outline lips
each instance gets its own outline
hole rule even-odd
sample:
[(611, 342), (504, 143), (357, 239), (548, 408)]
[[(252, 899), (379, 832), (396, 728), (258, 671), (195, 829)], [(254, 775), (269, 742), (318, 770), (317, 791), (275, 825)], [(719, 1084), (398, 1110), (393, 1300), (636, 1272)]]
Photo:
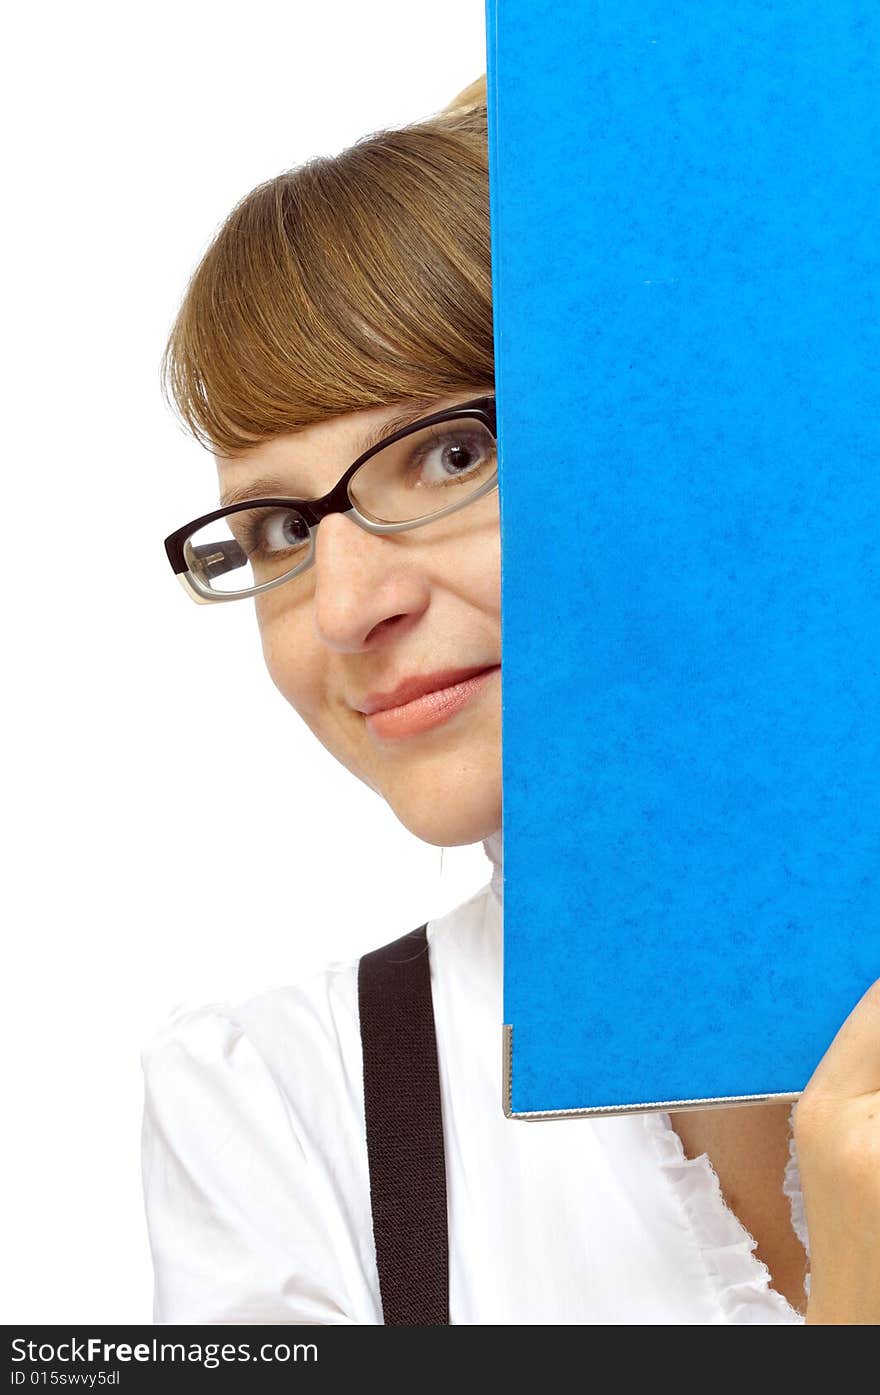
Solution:
[(361, 703), (356, 706), (356, 710), (366, 715), (401, 706), (431, 692), (438, 691), (455, 685), (498, 666), (493, 664), (449, 669), (425, 675), (417, 675), (404, 680), (391, 691), (372, 693)]
[(415, 738), (447, 723), (479, 701), (480, 696), (495, 686), (495, 680), (502, 670), (500, 664), (473, 672), (470, 676), (443, 688), (432, 690), (397, 706), (379, 710), (364, 716), (364, 723), (371, 739), (385, 745)]

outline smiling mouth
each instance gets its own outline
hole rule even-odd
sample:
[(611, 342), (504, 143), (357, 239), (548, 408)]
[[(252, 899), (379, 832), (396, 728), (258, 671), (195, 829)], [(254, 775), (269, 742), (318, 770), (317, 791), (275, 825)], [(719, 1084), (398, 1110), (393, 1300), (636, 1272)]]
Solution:
[(428, 674), (417, 674), (402, 681), (391, 692), (370, 694), (362, 703), (357, 704), (357, 709), (368, 716), (378, 711), (403, 706), (428, 693), (448, 688), (498, 665), (486, 664), (441, 670)]
[(365, 715), (364, 720), (371, 735), (387, 740), (417, 734), (442, 724), (461, 711), (490, 687), (496, 674), (500, 673), (501, 665), (494, 665), (446, 687), (426, 693), (408, 702)]

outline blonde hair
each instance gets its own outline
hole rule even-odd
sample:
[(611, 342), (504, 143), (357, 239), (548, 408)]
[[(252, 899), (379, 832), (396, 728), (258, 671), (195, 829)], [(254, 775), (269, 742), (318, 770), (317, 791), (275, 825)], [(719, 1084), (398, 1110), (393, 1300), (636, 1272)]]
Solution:
[(429, 119), (369, 134), (334, 157), (317, 157), (255, 187), (230, 211), (189, 280), (161, 360), (162, 390), (189, 430), (212, 451), (229, 456), (280, 433), (296, 431), (335, 414), (389, 404), (403, 398), (428, 400), (494, 381), (488, 186), (486, 81), (483, 75)]

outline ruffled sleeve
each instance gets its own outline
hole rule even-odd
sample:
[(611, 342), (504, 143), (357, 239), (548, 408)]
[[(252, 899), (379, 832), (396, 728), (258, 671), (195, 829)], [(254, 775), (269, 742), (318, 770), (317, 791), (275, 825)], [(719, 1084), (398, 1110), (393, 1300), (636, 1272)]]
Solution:
[[(644, 1116), (655, 1150), (655, 1155), (679, 1203), (683, 1218), (701, 1251), (708, 1279), (715, 1292), (721, 1321), (733, 1324), (803, 1323), (804, 1318), (772, 1284), (769, 1269), (754, 1253), (757, 1243), (725, 1201), (717, 1175), (706, 1153), (689, 1158), (668, 1114), (659, 1111)], [(785, 1177), (790, 1188), (798, 1185), (790, 1168)], [(792, 1191), (785, 1191), (791, 1201)]]
[[(789, 1156), (784, 1175), (783, 1191), (789, 1201), (792, 1227), (804, 1247), (808, 1260), (810, 1256), (810, 1246), (806, 1219), (804, 1198), (802, 1192), (796, 1146), (793, 1131), (793, 1120), (795, 1104), (789, 1114)], [(810, 1275), (809, 1270), (805, 1277), (805, 1293), (809, 1298), (810, 1290)]]
[(146, 1218), (155, 1276), (153, 1319), (155, 1323), (347, 1323), (355, 1321), (345, 1279), (334, 1260), (334, 1245), (323, 1197), (316, 1195), (312, 1168), (291, 1110), (272, 1074), (227, 1003), (175, 1011), (141, 1050), (144, 1085), (142, 1170)]

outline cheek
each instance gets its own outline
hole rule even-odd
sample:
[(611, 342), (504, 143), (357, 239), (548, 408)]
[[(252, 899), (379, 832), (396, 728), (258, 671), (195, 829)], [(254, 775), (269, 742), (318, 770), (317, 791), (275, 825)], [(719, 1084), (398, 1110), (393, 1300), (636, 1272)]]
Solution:
[(500, 534), (497, 529), (480, 540), (479, 544), (458, 557), (459, 566), (463, 566), (462, 575), (469, 593), (477, 607), (487, 614), (499, 617), (501, 604), (501, 565)]
[(286, 700), (302, 715), (310, 719), (320, 710), (321, 672), (320, 657), (313, 641), (310, 645), (303, 626), (291, 612), (264, 603), (257, 606), (257, 617), (264, 659), (273, 683)]
[(362, 768), (361, 747), (337, 705), (328, 700), (326, 671), (323, 654), (309, 623), (301, 621), (296, 612), (270, 613), (266, 609), (258, 619), (264, 659), (271, 678), (279, 692), (302, 719), (318, 742), (357, 777), (376, 789)]

